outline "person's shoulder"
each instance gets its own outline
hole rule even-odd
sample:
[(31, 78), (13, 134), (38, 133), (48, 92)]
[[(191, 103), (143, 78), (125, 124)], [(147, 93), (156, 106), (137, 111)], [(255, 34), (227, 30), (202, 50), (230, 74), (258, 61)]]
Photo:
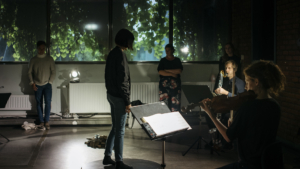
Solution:
[(54, 60), (52, 56), (48, 55), (45, 57), (49, 60), (54, 62)]
[(182, 60), (178, 57), (175, 57), (174, 60), (182, 62), (180, 61)]
[(244, 84), (245, 82), (239, 78), (240, 77), (235, 76), (236, 80), (236, 83)]
[(241, 59), (241, 57), (237, 55), (233, 55), (233, 58), (232, 56), (233, 60), (237, 60), (240, 61)]
[(160, 62), (162, 62), (166, 61), (166, 57), (164, 57), (160, 59)]
[(32, 57), (29, 62), (33, 62), (37, 59), (37, 55), (36, 55)]

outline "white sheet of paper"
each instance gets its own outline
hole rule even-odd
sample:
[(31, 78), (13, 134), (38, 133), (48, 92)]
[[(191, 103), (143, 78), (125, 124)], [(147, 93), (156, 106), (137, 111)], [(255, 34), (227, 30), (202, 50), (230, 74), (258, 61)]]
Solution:
[(162, 114), (160, 113), (146, 117), (143, 117), (151, 127), (153, 129), (157, 136), (165, 135), (166, 134), (181, 130), (188, 129), (188, 130), (192, 129), (179, 112), (172, 112), (168, 113), (164, 113)]

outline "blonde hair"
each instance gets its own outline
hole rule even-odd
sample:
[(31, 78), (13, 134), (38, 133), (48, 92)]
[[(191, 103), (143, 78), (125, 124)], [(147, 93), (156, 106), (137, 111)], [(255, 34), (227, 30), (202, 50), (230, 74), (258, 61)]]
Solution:
[(227, 64), (228, 65), (230, 62), (232, 65), (232, 67), (235, 71), (236, 72), (238, 68), (238, 67), (237, 63), (233, 60), (229, 60), (225, 62), (225, 69)]
[(285, 86), (286, 78), (282, 71), (281, 70), (277, 65), (270, 61), (265, 61), (261, 60), (254, 63), (246, 67), (243, 72), (244, 72), (245, 76), (248, 76), (252, 78), (257, 78), (262, 85), (263, 88), (267, 90), (268, 94), (278, 96), (279, 92), (283, 91)]

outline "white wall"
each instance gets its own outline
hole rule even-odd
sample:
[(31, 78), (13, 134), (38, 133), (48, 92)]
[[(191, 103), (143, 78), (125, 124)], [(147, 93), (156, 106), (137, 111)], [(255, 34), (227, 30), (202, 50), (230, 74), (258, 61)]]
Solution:
[[(61, 113), (65, 111), (68, 107), (68, 102), (67, 97), (68, 93), (66, 88), (62, 88), (62, 86), (67, 85), (69, 81), (69, 73), (74, 69), (80, 70), (81, 76), (80, 81), (86, 83), (105, 83), (104, 74), (105, 64), (56, 64), (56, 77), (52, 86), (53, 90), (52, 103), (52, 108), (51, 112), (57, 113)], [(11, 93), (14, 95), (33, 95), (34, 93), (29, 85), (29, 81), (27, 73), (28, 69), (28, 64), (2, 64), (0, 67), (0, 87), (4, 85), (4, 88), (0, 88), (0, 93)], [(188, 82), (209, 82), (212, 74), (217, 74), (218, 70), (218, 64), (213, 64), (183, 63), (183, 67), (184, 69), (181, 78), (183, 83)], [(132, 82), (159, 82), (159, 77), (157, 71), (158, 64), (150, 63), (133, 63), (129, 65), (130, 69), (131, 76)]]

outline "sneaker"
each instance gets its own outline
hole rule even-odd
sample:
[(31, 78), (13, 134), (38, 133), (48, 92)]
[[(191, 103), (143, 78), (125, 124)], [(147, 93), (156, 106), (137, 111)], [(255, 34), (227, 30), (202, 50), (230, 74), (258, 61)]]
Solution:
[(50, 130), (50, 127), (49, 122), (46, 122), (45, 124), (45, 128), (48, 130)]
[(117, 163), (111, 159), (111, 156), (105, 156), (103, 160), (103, 165), (110, 165), (108, 164), (114, 165)]
[(116, 168), (114, 169), (132, 169), (134, 168), (125, 164), (121, 161), (117, 161), (116, 166)]
[(44, 123), (39, 123), (41, 124), (37, 126), (37, 129), (41, 130), (45, 130)]

